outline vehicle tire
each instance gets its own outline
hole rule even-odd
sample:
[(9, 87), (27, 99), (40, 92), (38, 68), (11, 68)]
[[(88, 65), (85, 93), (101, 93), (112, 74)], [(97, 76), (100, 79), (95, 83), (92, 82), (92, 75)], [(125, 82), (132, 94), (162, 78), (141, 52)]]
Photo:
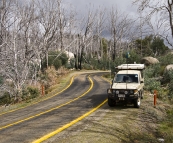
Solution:
[(111, 107), (115, 106), (115, 101), (113, 99), (109, 98), (108, 99), (108, 105)]
[(138, 97), (138, 98), (134, 100), (134, 107), (136, 108), (140, 108), (141, 102), (141, 97)]

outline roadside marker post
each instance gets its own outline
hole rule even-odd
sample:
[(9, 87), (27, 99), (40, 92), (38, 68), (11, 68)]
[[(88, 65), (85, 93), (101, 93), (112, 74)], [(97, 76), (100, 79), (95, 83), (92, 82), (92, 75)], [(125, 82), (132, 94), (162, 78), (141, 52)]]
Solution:
[(156, 104), (157, 94), (157, 90), (154, 90), (154, 106), (156, 109)]
[(44, 89), (44, 85), (42, 83), (41, 88), (42, 95), (43, 97), (45, 93)]

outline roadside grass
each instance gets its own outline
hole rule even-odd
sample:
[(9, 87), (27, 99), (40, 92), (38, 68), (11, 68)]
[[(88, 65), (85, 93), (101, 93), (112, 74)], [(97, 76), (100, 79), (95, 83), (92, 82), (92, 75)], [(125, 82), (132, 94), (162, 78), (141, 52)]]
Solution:
[(167, 111), (167, 116), (161, 123), (159, 127), (159, 132), (165, 139), (165, 143), (173, 143), (173, 109)]
[(139, 124), (139, 128), (142, 124), (143, 131), (139, 131), (131, 134), (128, 139), (127, 141), (123, 141), (123, 142), (128, 143), (157, 143), (161, 142), (168, 143), (173, 143), (173, 113), (172, 106), (165, 103), (161, 101), (159, 101), (159, 105), (155, 108), (154, 108), (151, 106), (144, 106), (147, 108), (143, 108), (143, 110), (140, 114), (141, 118), (140, 116), (142, 122)]

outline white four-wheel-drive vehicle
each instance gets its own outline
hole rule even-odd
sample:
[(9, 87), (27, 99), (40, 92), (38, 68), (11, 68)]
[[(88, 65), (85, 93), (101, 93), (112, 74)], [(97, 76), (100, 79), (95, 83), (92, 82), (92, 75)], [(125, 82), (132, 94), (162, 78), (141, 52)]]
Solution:
[(126, 104), (134, 104), (134, 107), (139, 108), (141, 104), (141, 100), (143, 97), (143, 92), (144, 82), (143, 71), (145, 67), (144, 64), (123, 64), (115, 68), (119, 71), (116, 73), (115, 72), (114, 80), (113, 78), (111, 86), (108, 90), (107, 88), (108, 98), (108, 105), (112, 107), (113, 106), (115, 106), (118, 102), (122, 102)]

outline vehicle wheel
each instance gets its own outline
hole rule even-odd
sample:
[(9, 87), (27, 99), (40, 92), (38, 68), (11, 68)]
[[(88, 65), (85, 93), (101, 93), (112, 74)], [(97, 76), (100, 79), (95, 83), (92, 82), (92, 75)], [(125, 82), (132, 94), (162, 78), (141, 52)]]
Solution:
[(109, 98), (108, 99), (108, 105), (111, 107), (115, 106), (115, 101), (113, 99)]
[(135, 100), (134, 101), (134, 106), (135, 108), (139, 108), (141, 103), (141, 98), (139, 97)]

